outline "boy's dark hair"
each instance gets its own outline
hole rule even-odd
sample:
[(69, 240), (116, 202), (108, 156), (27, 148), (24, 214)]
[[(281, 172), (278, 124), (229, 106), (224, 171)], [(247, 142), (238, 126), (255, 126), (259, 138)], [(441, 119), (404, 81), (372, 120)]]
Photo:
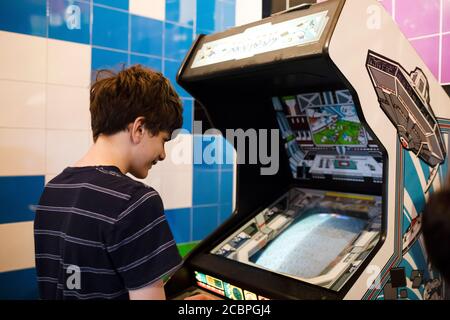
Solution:
[(91, 86), (90, 97), (91, 124), (94, 142), (96, 141), (100, 134), (111, 135), (123, 130), (138, 117), (143, 116), (145, 120), (145, 126), (153, 136), (162, 131), (166, 131), (170, 134), (182, 126), (182, 104), (180, 98), (167, 78), (160, 73), (139, 65), (135, 65), (117, 73), (107, 70), (99, 70), (95, 83)]
[(450, 283), (450, 189), (444, 189), (431, 195), (424, 209), (422, 220), (422, 230), (426, 249), (430, 261), (444, 277), (446, 282)]

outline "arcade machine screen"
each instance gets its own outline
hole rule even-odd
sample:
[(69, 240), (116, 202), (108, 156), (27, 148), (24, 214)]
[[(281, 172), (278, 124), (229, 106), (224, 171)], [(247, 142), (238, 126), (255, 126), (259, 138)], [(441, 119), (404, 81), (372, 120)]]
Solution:
[[(382, 199), (380, 195), (355, 194), (293, 187), (285, 194), (242, 226), (213, 249), (211, 253), (335, 291), (339, 291), (368, 256), (380, 239), (382, 223)], [(365, 129), (358, 116), (350, 92), (346, 90), (301, 94), (294, 96), (273, 97), (273, 104), (289, 158), (292, 174), (298, 181), (317, 179), (338, 181), (344, 183), (361, 182), (378, 184), (382, 183), (382, 155), (377, 145)]]
[(382, 155), (376, 143), (365, 129), (359, 118), (351, 94), (347, 90), (300, 94), (296, 96), (273, 97), (273, 103), (288, 155), (293, 176), (298, 179), (303, 180), (320, 179), (331, 180), (354, 181), (378, 184), (382, 183)]

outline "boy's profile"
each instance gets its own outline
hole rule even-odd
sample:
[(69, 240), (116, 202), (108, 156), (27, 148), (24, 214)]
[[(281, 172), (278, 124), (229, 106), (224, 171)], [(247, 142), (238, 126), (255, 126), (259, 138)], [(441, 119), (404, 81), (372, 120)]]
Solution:
[(129, 173), (138, 178), (145, 178), (152, 166), (165, 159), (164, 143), (169, 140), (173, 131), (182, 126), (182, 106), (180, 98), (170, 83), (161, 73), (136, 65), (96, 81), (91, 88), (90, 99), (91, 124), (94, 143), (85, 156), (54, 178), (47, 184), (37, 207), (34, 227), (36, 268), (41, 299), (165, 299), (163, 278), (175, 272), (181, 266), (182, 261), (165, 217), (162, 200), (154, 189), (130, 178), (125, 174)]

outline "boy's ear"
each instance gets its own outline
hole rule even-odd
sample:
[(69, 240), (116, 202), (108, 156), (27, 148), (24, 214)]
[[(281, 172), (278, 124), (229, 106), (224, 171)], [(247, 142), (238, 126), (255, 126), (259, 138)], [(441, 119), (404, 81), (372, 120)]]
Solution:
[(140, 143), (143, 137), (146, 132), (145, 127), (145, 118), (143, 117), (137, 117), (134, 122), (129, 125), (130, 137), (133, 143)]

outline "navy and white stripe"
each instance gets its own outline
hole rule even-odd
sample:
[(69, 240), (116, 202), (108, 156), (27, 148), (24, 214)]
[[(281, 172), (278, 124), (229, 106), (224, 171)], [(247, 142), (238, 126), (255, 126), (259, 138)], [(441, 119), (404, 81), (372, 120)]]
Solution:
[[(99, 167), (67, 168), (47, 185), (37, 207), (34, 227), (36, 268), (41, 299), (128, 299), (128, 290), (145, 287), (174, 272), (183, 264), (165, 217), (161, 199), (156, 191), (122, 174), (118, 168), (110, 167)], [(68, 288), (66, 282), (77, 271), (79, 271), (81, 289)]]
[(62, 232), (49, 230), (34, 230), (34, 234), (37, 235), (50, 235), (59, 237), (65, 240), (66, 241), (82, 245), (95, 247), (100, 248), (105, 248), (105, 244), (101, 242), (93, 241), (79, 238), (70, 236)]
[(87, 188), (93, 190), (94, 190), (108, 194), (122, 199), (129, 200), (131, 196), (117, 191), (87, 183), (62, 184), (51, 183), (47, 183), (46, 187), (49, 188), (73, 189), (83, 188)]
[(91, 218), (101, 220), (108, 223), (113, 224), (117, 221), (117, 220), (98, 213), (73, 207), (62, 207), (50, 206), (38, 205), (37, 207), (37, 211), (46, 212), (53, 212), (60, 213), (64, 212), (67, 213), (71, 213), (79, 215), (82, 215)]
[(37, 277), (37, 279), (39, 282), (43, 282), (58, 283), (58, 279), (57, 278), (47, 277)]
[[(137, 287), (131, 288), (127, 287), (128, 290), (137, 290), (153, 284), (154, 283), (160, 279), (154, 279)], [(172, 274), (176, 271), (182, 266), (183, 262), (181, 261), (180, 263), (169, 270), (164, 274), (164, 277), (168, 275)]]
[(136, 208), (147, 200), (153, 197), (158, 195), (156, 191), (150, 191), (144, 195), (138, 200), (125, 210), (121, 213), (119, 214), (118, 219), (119, 220), (125, 217), (136, 209)]
[(159, 224), (165, 221), (166, 221), (165, 216), (162, 216), (156, 219), (145, 227), (131, 236), (116, 244), (108, 247), (107, 249), (110, 253), (125, 245), (135, 240), (152, 229)]
[(158, 248), (155, 251), (148, 255), (143, 257), (140, 259), (128, 265), (116, 269), (120, 272), (128, 271), (141, 265), (156, 256), (163, 251), (170, 247), (175, 245), (175, 241), (171, 240)]
[(40, 254), (36, 253), (35, 256), (36, 259), (49, 259), (59, 261), (61, 260), (61, 257), (57, 255), (47, 254), (42, 253)]
[(132, 212), (140, 205), (152, 197), (159, 196), (156, 191), (151, 191), (146, 194), (141, 198), (121, 213), (119, 214), (117, 219), (111, 218), (102, 214), (90, 211), (72, 207), (60, 207), (48, 206), (40, 205), (36, 206), (36, 210), (52, 212), (67, 212), (86, 216), (91, 218), (101, 220), (113, 224), (119, 220), (122, 219)]

